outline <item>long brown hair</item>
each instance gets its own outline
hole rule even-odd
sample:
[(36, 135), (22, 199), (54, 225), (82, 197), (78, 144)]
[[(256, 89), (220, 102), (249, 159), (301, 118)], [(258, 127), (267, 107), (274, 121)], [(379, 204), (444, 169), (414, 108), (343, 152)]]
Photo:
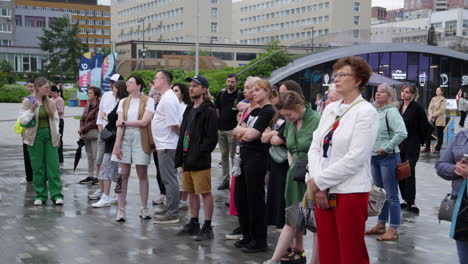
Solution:
[(412, 101), (416, 101), (415, 102), (419, 99), (419, 94), (418, 90), (414, 85), (410, 84), (406, 84), (401, 88), (401, 92), (402, 91), (407, 88), (409, 88), (409, 90), (412, 95), (413, 96)]
[[(49, 119), (54, 119), (54, 114), (56, 110), (54, 103), (50, 100), (48, 96), (47, 95), (42, 97), (42, 101), (44, 106), (44, 109), (47, 114), (49, 117)], [(34, 84), (36, 92), (38, 88), (48, 83), (50, 81), (43, 77), (39, 77), (35, 79)]]

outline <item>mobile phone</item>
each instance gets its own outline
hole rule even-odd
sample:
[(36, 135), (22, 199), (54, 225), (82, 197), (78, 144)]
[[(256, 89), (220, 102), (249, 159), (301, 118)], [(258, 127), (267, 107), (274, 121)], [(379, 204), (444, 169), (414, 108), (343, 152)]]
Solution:
[(464, 154), (463, 158), (461, 159), (465, 162), (468, 162), (468, 154)]
[(337, 201), (336, 194), (329, 194), (328, 197), (328, 203), (330, 208), (335, 209), (337, 206)]

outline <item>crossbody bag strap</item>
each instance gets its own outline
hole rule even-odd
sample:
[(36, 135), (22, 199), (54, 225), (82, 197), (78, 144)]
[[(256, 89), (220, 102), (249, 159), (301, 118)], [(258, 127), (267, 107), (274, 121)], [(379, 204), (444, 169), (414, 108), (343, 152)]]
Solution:
[[(391, 134), (390, 133), (388, 121), (387, 117), (387, 113), (385, 113), (385, 118), (387, 131), (388, 133), (390, 138), (391, 138)], [(393, 152), (395, 155), (395, 151), (393, 148)]]
[(327, 132), (323, 135), (325, 135), (334, 127), (336, 123), (340, 121), (345, 114), (350, 111), (353, 107), (362, 102), (366, 100), (362, 99), (354, 103), (342, 114), (338, 117), (326, 131)]

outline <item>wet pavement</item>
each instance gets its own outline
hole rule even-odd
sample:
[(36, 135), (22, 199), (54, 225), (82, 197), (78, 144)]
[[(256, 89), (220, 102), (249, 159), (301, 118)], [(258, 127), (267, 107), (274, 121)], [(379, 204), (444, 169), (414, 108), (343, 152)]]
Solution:
[[(225, 240), (225, 235), (237, 226), (237, 219), (229, 215), (225, 204), (228, 200), (228, 191), (213, 191), (215, 203), (215, 211), (213, 219), (215, 238), (210, 241), (197, 242), (189, 237), (178, 237), (174, 235), (189, 218), (188, 210), (181, 211), (181, 223), (168, 225), (154, 225), (151, 220), (142, 220), (137, 216), (140, 206), (137, 181), (134, 169), (130, 180), (127, 209), (127, 221), (123, 223), (115, 222), (116, 206), (96, 209), (91, 207), (86, 195), (93, 193), (97, 187), (77, 184), (78, 181), (86, 176), (86, 157), (82, 158), (76, 173), (73, 172), (73, 161), (76, 144), (79, 121), (72, 117), (81, 115), (83, 108), (66, 108), (64, 148), (65, 162), (61, 167), (65, 205), (57, 208), (49, 200), (46, 206), (34, 207), (32, 186), (19, 184), (24, 175), (24, 169), (20, 135), (13, 133), (14, 122), (19, 104), (0, 104), (0, 147), (2, 151), (0, 164), (0, 263), (191, 263), (262, 263), (272, 255), (280, 231), (273, 227), (269, 227), (269, 250), (263, 253), (246, 254), (233, 246), (233, 241)], [(439, 223), (437, 219), (438, 206), (444, 195), (450, 191), (450, 183), (436, 176), (433, 166), (438, 157), (430, 155), (422, 156), (417, 166), (417, 203), (421, 211), (418, 216), (403, 210), (398, 242), (377, 242), (374, 237), (367, 237), (366, 242), (372, 263), (458, 263), (454, 240), (448, 238), (449, 222)], [(219, 186), (221, 170), (218, 166), (220, 156), (217, 150), (213, 155), (213, 187)], [(149, 167), (150, 189), (150, 199), (155, 198), (158, 192), (155, 176), (155, 168), (153, 164)], [(312, 245), (310, 232), (304, 240), (308, 257), (310, 257)], [(377, 220), (375, 216), (368, 219), (368, 227), (373, 226)], [(203, 221), (202, 211), (199, 219)]]

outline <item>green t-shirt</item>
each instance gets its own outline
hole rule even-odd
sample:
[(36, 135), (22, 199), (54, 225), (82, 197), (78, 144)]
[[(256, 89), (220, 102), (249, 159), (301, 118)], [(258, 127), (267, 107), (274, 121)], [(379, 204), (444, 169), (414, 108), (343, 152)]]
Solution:
[(39, 128), (48, 128), (49, 126), (49, 118), (47, 113), (43, 105), (40, 105), (39, 114)]

